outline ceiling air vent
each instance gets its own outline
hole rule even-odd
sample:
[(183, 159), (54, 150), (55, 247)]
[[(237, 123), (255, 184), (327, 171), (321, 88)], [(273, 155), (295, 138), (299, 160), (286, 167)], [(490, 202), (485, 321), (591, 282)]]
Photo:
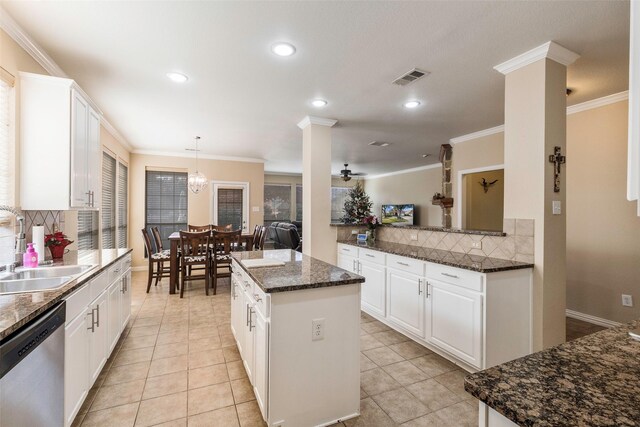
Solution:
[(406, 73), (393, 81), (393, 84), (404, 86), (409, 84), (431, 73), (424, 71), (414, 68), (414, 69)]
[(372, 146), (381, 147), (385, 147), (390, 145), (390, 143), (381, 141), (372, 141), (374, 142), (370, 142), (368, 145)]

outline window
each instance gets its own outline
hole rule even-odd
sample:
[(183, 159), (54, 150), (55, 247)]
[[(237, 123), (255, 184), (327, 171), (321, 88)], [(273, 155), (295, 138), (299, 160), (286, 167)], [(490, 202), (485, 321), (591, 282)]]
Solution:
[(78, 211), (78, 250), (83, 250), (98, 249), (99, 246), (98, 241), (98, 211)]
[(103, 151), (102, 174), (102, 248), (105, 249), (116, 248), (116, 167), (117, 163), (115, 158)]
[(118, 162), (118, 178), (117, 201), (117, 222), (118, 226), (117, 239), (117, 248), (127, 248), (128, 226), (128, 167), (121, 162)]
[(265, 184), (264, 189), (264, 221), (267, 226), (273, 222), (284, 221), (288, 222), (291, 218), (291, 185), (287, 184)]
[(331, 187), (331, 222), (341, 222), (344, 215), (344, 205), (348, 195), (350, 188), (346, 187)]
[(229, 188), (218, 188), (217, 209), (218, 218), (217, 225), (225, 225), (232, 224), (232, 229), (237, 230), (243, 228), (243, 207), (244, 203), (243, 190), (241, 189)]
[(303, 194), (302, 185), (298, 184), (296, 186), (296, 192), (295, 196), (296, 200), (296, 221), (298, 221), (302, 222), (303, 220)]
[[(11, 84), (0, 78), (0, 205), (14, 205), (14, 172), (13, 139), (11, 136), (11, 104), (13, 88)], [(7, 219), (11, 216), (3, 211), (0, 215), (0, 223)], [(4, 77), (4, 72), (0, 77)]]
[(187, 229), (187, 210), (188, 206), (187, 189), (187, 173), (175, 172), (146, 171), (146, 201), (145, 205), (146, 211), (145, 227), (148, 229), (151, 227), (158, 227), (162, 240), (163, 248), (169, 248), (169, 242), (168, 238), (170, 234), (176, 231)]

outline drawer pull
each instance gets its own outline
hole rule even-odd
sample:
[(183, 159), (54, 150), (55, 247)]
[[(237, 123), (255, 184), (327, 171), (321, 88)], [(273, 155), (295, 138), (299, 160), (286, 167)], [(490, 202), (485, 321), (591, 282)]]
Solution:
[(449, 273), (441, 272), (442, 275), (453, 278), (458, 279), (459, 279), (459, 276), (455, 275)]
[(364, 255), (371, 258), (375, 258), (375, 256), (370, 254), (366, 254)]
[(409, 267), (409, 264), (408, 263), (400, 262), (402, 261), (397, 261), (397, 264), (407, 267)]

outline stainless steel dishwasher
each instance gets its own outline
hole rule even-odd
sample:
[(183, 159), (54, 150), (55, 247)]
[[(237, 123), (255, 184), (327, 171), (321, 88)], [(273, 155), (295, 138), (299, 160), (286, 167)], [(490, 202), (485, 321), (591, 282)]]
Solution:
[(0, 343), (0, 427), (56, 427), (64, 425), (64, 341), (65, 303), (64, 300), (37, 318)]

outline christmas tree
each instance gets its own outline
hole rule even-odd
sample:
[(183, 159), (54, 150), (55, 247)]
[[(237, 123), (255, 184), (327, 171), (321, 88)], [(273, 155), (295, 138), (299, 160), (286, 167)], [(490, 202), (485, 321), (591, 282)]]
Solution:
[(342, 219), (344, 223), (362, 223), (363, 219), (371, 214), (372, 203), (369, 198), (369, 197), (365, 192), (362, 184), (359, 180), (355, 186), (350, 189), (344, 205), (344, 210), (345, 214)]

